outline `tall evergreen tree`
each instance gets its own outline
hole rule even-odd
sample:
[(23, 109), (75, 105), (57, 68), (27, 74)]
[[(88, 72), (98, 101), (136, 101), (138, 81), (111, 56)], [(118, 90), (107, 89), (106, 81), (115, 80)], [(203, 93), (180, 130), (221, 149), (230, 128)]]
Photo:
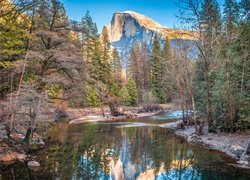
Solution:
[(88, 10), (85, 15), (82, 19), (81, 26), (82, 24), (81, 41), (82, 39), (83, 52), (84, 60), (88, 62), (90, 62), (92, 58), (91, 56), (93, 41), (97, 38), (98, 34), (97, 33), (97, 29), (95, 23), (93, 21), (92, 16), (91, 18), (90, 14)]
[(220, 35), (221, 29), (221, 19), (220, 12), (218, 4), (216, 0), (205, 0), (202, 6), (200, 14), (197, 18), (201, 18), (200, 19), (201, 22), (198, 22), (199, 29), (201, 33), (201, 35), (200, 40), (202, 44), (198, 46), (201, 52), (201, 58), (203, 61), (204, 72), (206, 88), (207, 104), (207, 113), (208, 127), (212, 127), (213, 120), (212, 115), (212, 102), (211, 97), (212, 99), (211, 90), (211, 65), (213, 61), (215, 58), (215, 47), (217, 44), (216, 38)]
[[(91, 62), (89, 63), (89, 67), (91, 75), (91, 77), (98, 81), (105, 83), (105, 80), (103, 75), (102, 58), (102, 50), (101, 41), (98, 34), (96, 33), (96, 37), (91, 41), (91, 46), (90, 50), (91, 58)], [(97, 32), (97, 28), (96, 27), (96, 32)]]
[(88, 65), (88, 69), (90, 76), (94, 79), (98, 81), (103, 81), (102, 66), (102, 55), (101, 50), (102, 50), (100, 37), (99, 36), (97, 28), (96, 23), (93, 22), (92, 18), (89, 13), (89, 10), (82, 19), (82, 34), (81, 32), (82, 37), (82, 41), (83, 49), (82, 48), (84, 60), (86, 61)]
[(133, 46), (130, 52), (130, 56), (129, 71), (129, 76), (133, 78), (134, 79), (138, 78), (136, 77), (137, 75), (137, 61), (136, 52), (134, 47)]
[(78, 41), (78, 44), (80, 44), (80, 35), (81, 29), (80, 31), (80, 26), (77, 21), (75, 21), (71, 20), (70, 23), (71, 36), (73, 40)]
[(115, 47), (112, 51), (111, 60), (111, 72), (110, 87), (111, 85), (110, 89), (111, 93), (117, 97), (123, 102), (125, 102), (122, 97), (123, 97), (122, 93), (121, 91), (123, 86), (121, 74), (122, 68), (121, 64), (118, 50)]
[(112, 51), (111, 60), (111, 70), (112, 76), (113, 78), (111, 79), (116, 80), (118, 80), (120, 82), (122, 81), (121, 72), (122, 74), (122, 69), (119, 53), (118, 51), (115, 47)]
[(143, 79), (143, 65), (144, 61), (142, 55), (141, 47), (139, 43), (139, 42), (136, 41), (132, 49), (131, 48), (130, 59), (130, 76), (133, 77), (134, 81), (135, 81), (138, 92), (139, 103), (143, 102), (142, 101)]
[(174, 87), (173, 79), (171, 78), (173, 71), (174, 67), (173, 57), (171, 49), (170, 39), (169, 39), (166, 35), (165, 42), (163, 50), (163, 62), (162, 62), (165, 68), (165, 71), (163, 75), (163, 85), (164, 89), (168, 94), (168, 100), (171, 100), (173, 95), (171, 95), (173, 91)]
[(250, 1), (248, 0), (241, 0), (239, 4), (240, 4), (240, 11), (241, 9), (240, 13), (241, 12), (240, 14), (243, 20), (244, 21), (249, 22), (250, 20)]
[(12, 89), (16, 89), (17, 85), (17, 79), (20, 77), (16, 74), (15, 74), (13, 69), (17, 61), (21, 60), (27, 49), (27, 41), (29, 37), (28, 28), (26, 25), (27, 18), (25, 17), (20, 18), (21, 14), (16, 13), (12, 8), (4, 8), (6, 3), (11, 3), (7, 1), (0, 1), (0, 13), (1, 11), (0, 20), (0, 96), (3, 96)]
[(133, 78), (131, 77), (130, 77), (127, 84), (127, 89), (130, 99), (130, 103), (128, 103), (132, 106), (136, 106), (138, 103), (138, 94), (135, 82)]
[(151, 68), (152, 74), (151, 85), (152, 91), (155, 97), (157, 97), (159, 103), (165, 103), (166, 101), (166, 94), (164, 90), (162, 82), (165, 72), (165, 64), (163, 63), (163, 59), (162, 52), (159, 40), (158, 41), (158, 37), (155, 33), (153, 44), (152, 54), (151, 59)]
[(149, 84), (151, 80), (150, 77), (151, 79), (150, 68), (150, 60), (148, 47), (146, 43), (147, 42), (143, 42), (142, 44), (141, 51), (143, 63), (143, 70), (142, 68), (143, 76), (143, 89), (144, 91), (148, 91), (149, 89)]
[(232, 55), (230, 51), (232, 43), (232, 41), (234, 37), (239, 20), (239, 8), (237, 2), (234, 0), (226, 0), (224, 4), (224, 22), (226, 35), (224, 36), (225, 38), (221, 44), (222, 44), (221, 52), (222, 56), (222, 61), (223, 59), (225, 63), (223, 63), (225, 71), (224, 75), (225, 79), (225, 92), (226, 96), (225, 96), (227, 107), (227, 115), (228, 117), (226, 122), (232, 133), (233, 131), (233, 126), (235, 119), (234, 104), (232, 92), (232, 85), (231, 70), (230, 72), (232, 61)]
[(221, 31), (221, 24), (222, 26), (221, 20), (220, 9), (217, 1), (215, 0), (204, 0), (203, 4), (202, 5), (202, 9), (200, 13), (201, 13), (201, 22), (207, 37), (213, 36), (211, 35), (216, 34)]
[(225, 29), (229, 38), (231, 37), (233, 32), (237, 26), (237, 25), (239, 21), (239, 6), (236, 0), (225, 0), (224, 5), (224, 13), (223, 11), (224, 17)]
[(171, 47), (170, 40), (168, 36), (166, 36), (165, 41), (164, 47), (163, 50), (163, 56), (165, 60), (166, 61), (170, 61), (172, 58)]
[(109, 37), (108, 30), (106, 26), (104, 26), (101, 34), (102, 46), (102, 63), (101, 61), (102, 69), (102, 81), (106, 84), (110, 84), (111, 76), (111, 67), (110, 46), (110, 42)]

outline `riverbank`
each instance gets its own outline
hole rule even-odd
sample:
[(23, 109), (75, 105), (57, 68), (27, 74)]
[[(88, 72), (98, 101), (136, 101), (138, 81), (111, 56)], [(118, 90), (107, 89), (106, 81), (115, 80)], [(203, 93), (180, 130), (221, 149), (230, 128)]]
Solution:
[[(176, 135), (185, 139), (190, 143), (197, 144), (203, 147), (223, 152), (235, 159), (238, 163), (237, 167), (238, 166), (246, 168), (250, 168), (250, 159), (248, 155), (244, 155), (247, 145), (250, 140), (250, 132), (238, 133), (231, 134), (225, 133), (208, 133), (208, 129), (206, 125), (203, 129), (203, 134), (200, 136), (195, 135), (195, 131), (194, 126), (186, 126), (185, 129), (181, 129), (180, 122), (182, 121), (177, 121), (175, 122), (170, 122), (165, 124), (161, 124), (138, 123), (121, 126), (121, 127), (146, 126), (159, 126), (163, 128), (171, 129)], [(88, 122), (109, 121), (118, 121), (129, 118), (134, 119), (152, 116), (156, 114), (161, 111), (148, 112), (141, 112), (141, 107), (123, 107), (119, 110), (127, 116), (114, 117), (110, 115), (108, 107), (104, 107), (103, 110), (100, 108), (68, 109), (67, 112), (67, 117), (63, 121), (67, 124), (79, 124)], [(11, 140), (12, 138), (14, 146), (9, 146), (6, 143), (0, 142), (0, 163), (2, 162), (12, 163), (15, 161), (20, 161), (35, 160), (33, 157), (34, 154), (30, 156), (30, 154), (26, 155), (23, 148), (23, 141), (26, 131), (20, 126), (16, 127), (16, 132), (11, 135)], [(45, 139), (46, 133), (49, 127), (54, 124), (54, 120), (50, 120), (45, 122), (38, 122), (38, 127), (34, 137), (31, 142), (34, 147), (39, 149), (44, 147), (46, 143)], [(179, 108), (177, 108), (171, 104), (166, 105), (161, 105), (162, 111), (173, 111)]]
[(110, 115), (110, 111), (108, 106), (103, 106), (103, 108), (89, 108), (79, 109), (71, 108), (67, 110), (68, 116), (67, 121), (71, 124), (79, 124), (89, 122), (110, 121), (115, 121), (130, 118), (136, 119), (137, 118), (149, 117), (155, 115), (160, 112), (163, 111), (169, 111), (174, 110), (178, 107), (172, 104), (161, 104), (160, 106), (159, 104), (160, 110), (156, 110), (151, 112), (144, 112), (142, 111), (143, 107), (129, 107), (123, 106), (119, 108), (119, 112), (120, 112), (126, 115), (115, 117)]
[[(1, 136), (3, 131), (5, 135), (0, 137), (0, 164), (11, 164), (17, 161), (22, 161), (36, 160), (32, 157), (36, 157), (36, 151), (43, 148), (46, 144), (46, 132), (55, 122), (53, 118), (48, 120), (38, 121), (36, 123), (37, 126), (35, 131), (31, 140), (30, 149), (33, 153), (29, 153), (25, 152), (25, 144), (24, 139), (27, 132), (27, 126), (16, 125), (14, 129), (9, 137), (7, 137), (7, 132), (5, 128), (1, 129)], [(79, 124), (88, 122), (109, 121), (116, 121), (129, 118), (133, 119), (152, 116), (162, 111), (172, 110), (174, 106), (173, 104), (165, 104), (160, 106), (161, 109), (156, 111), (150, 112), (142, 112), (143, 107), (120, 107), (119, 111), (127, 115), (116, 117), (110, 115), (110, 110), (108, 106), (103, 106), (103, 108), (98, 107), (94, 108), (69, 108), (65, 111), (66, 117), (65, 117), (57, 121), (63, 121), (70, 124)], [(56, 117), (61, 115), (52, 108), (49, 113), (50, 113), (50, 117)]]
[(144, 113), (131, 113), (125, 116), (122, 116), (116, 117), (108, 115), (109, 116), (95, 115), (91, 115), (85, 116), (70, 120), (69, 123), (70, 124), (79, 124), (88, 122), (92, 122), (109, 121), (115, 121), (130, 118), (137, 119), (135, 118), (149, 117), (154, 115), (160, 112), (161, 111), (154, 111), (156, 112)]
[(237, 161), (238, 164), (236, 166), (244, 168), (250, 168), (250, 159), (249, 154), (247, 155), (244, 154), (248, 144), (250, 140), (250, 132), (238, 133), (233, 133), (233, 134), (218, 132), (220, 133), (208, 133), (208, 127), (206, 126), (203, 128), (202, 135), (198, 137), (195, 133), (195, 129), (194, 126), (187, 126), (183, 129), (180, 128), (180, 122), (182, 121), (175, 121), (177, 122), (162, 124), (164, 125), (159, 125), (160, 127), (165, 128), (172, 130), (174, 134), (185, 139), (187, 142), (191, 143), (196, 144), (205, 148), (207, 148), (219, 151), (225, 153)]
[(8, 137), (1, 139), (0, 140), (0, 166), (9, 165), (14, 163), (18, 161), (21, 162), (27, 162), (27, 163), (36, 159), (37, 152), (45, 148), (46, 144), (46, 134), (48, 130), (51, 126), (53, 126), (54, 122), (49, 120), (50, 121), (41, 121), (37, 122), (37, 125), (36, 130), (33, 134), (30, 140), (30, 144), (27, 150), (27, 145), (25, 141), (25, 137), (27, 132), (27, 128), (25, 128), (25, 126), (16, 125), (12, 132)]

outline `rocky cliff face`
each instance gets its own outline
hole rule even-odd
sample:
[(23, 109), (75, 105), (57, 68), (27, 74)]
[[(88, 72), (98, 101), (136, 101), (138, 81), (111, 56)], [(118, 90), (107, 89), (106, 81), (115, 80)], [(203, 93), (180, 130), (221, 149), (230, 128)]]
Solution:
[(195, 39), (193, 35), (186, 31), (180, 30), (175, 30), (164, 27), (157, 23), (151, 19), (143, 15), (130, 11), (126, 11), (124, 12), (118, 12), (114, 13), (111, 23), (108, 27), (110, 32), (111, 45), (119, 50), (122, 60), (122, 64), (125, 69), (128, 66), (129, 52), (134, 43), (138, 41), (139, 43), (146, 42), (150, 50), (151, 49), (154, 35), (157, 34), (162, 45), (164, 44), (164, 40), (167, 35), (171, 40), (171, 45), (173, 49), (180, 45), (187, 49), (188, 48), (189, 54), (193, 57), (197, 55), (197, 50), (194, 45), (194, 41)]

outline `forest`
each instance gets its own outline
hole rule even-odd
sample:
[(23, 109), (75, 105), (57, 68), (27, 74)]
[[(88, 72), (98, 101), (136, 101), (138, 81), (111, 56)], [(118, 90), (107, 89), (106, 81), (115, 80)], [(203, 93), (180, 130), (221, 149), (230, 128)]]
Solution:
[[(111, 116), (120, 116), (125, 114), (118, 107), (140, 107), (142, 112), (149, 112), (153, 110), (161, 110), (161, 104), (174, 104), (182, 111), (181, 127), (193, 125), (198, 136), (203, 134), (204, 127), (208, 127), (208, 133), (222, 132), (226, 133), (249, 132), (250, 126), (250, 0), (225, 0), (221, 8), (216, 0), (181, 0), (177, 3), (179, 11), (178, 17), (182, 23), (186, 25), (186, 29), (194, 39), (193, 44), (199, 50), (196, 58), (190, 57), (187, 49), (180, 44), (173, 48), (171, 46), (171, 37), (165, 37), (163, 46), (155, 33), (151, 49), (145, 42), (136, 41), (130, 51), (127, 71), (122, 65), (122, 60), (119, 50), (110, 44), (110, 35), (108, 27), (104, 26), (102, 30), (98, 31), (97, 25), (91, 16), (91, 12), (80, 12), (83, 16), (81, 22), (69, 19), (63, 4), (58, 0), (0, 0), (0, 123), (4, 125), (8, 137), (21, 126), (25, 128), (24, 141), (25, 150), (29, 149), (33, 133), (38, 130), (40, 122), (50, 119), (60, 120), (67, 116), (67, 109), (100, 108), (104, 116), (104, 107), (109, 107)], [(248, 151), (250, 146), (249, 140)]]

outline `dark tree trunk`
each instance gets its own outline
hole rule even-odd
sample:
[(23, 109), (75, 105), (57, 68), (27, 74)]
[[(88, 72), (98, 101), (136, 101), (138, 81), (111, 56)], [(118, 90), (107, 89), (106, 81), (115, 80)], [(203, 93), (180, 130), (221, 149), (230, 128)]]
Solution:
[(125, 114), (118, 111), (118, 102), (116, 98), (116, 97), (109, 95), (108, 98), (108, 103), (110, 110), (110, 112), (112, 116), (117, 116), (115, 117), (120, 116), (125, 115)]
[(32, 127), (28, 128), (25, 136), (24, 140), (23, 140), (25, 144), (25, 147), (24, 148), (26, 153), (29, 153), (30, 147), (30, 141), (32, 132), (32, 128), (30, 128)]
[(234, 117), (234, 113), (232, 104), (231, 89), (231, 85), (229, 71), (229, 63), (227, 59), (226, 61), (226, 91), (227, 101), (228, 111), (228, 115), (229, 117), (228, 122), (230, 126), (230, 132), (233, 132)]

